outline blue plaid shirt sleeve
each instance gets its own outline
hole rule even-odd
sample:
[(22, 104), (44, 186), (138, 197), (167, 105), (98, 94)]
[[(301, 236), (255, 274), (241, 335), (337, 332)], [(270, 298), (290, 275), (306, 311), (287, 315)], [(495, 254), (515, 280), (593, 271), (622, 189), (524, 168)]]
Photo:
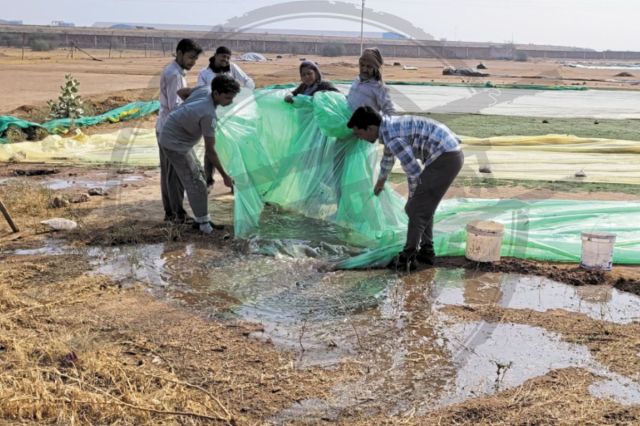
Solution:
[(415, 157), (411, 146), (405, 143), (405, 141), (401, 138), (395, 138), (387, 142), (386, 146), (392, 154), (396, 156), (400, 161), (408, 180), (409, 194), (410, 199), (413, 195), (418, 183), (419, 177), (422, 172), (422, 168)]
[(383, 153), (383, 157), (380, 164), (380, 173), (378, 179), (385, 179), (385, 181), (392, 170), (395, 163), (395, 157), (389, 148), (385, 145)]

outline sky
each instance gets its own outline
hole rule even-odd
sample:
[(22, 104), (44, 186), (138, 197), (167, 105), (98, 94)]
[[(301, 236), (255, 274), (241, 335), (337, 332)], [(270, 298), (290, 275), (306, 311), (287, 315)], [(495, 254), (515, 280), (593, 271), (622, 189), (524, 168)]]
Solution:
[[(375, 22), (386, 24), (390, 19), (379, 19), (369, 9), (402, 19), (438, 39), (467, 41), (528, 43), (590, 48), (600, 50), (627, 50), (640, 51), (640, 0), (507, 0), (366, 0), (366, 17), (373, 16)], [(128, 22), (156, 24), (223, 25), (229, 20), (261, 8), (290, 2), (273, 0), (56, 0), (0, 0), (0, 19), (21, 20), (26, 24), (49, 24), (55, 20), (71, 21), (78, 25), (91, 25), (96, 22)], [(360, 31), (358, 19), (322, 18), (300, 15), (295, 20), (281, 13), (268, 28), (327, 29), (346, 31)], [(336, 9), (329, 0), (311, 0), (302, 6), (309, 6), (307, 14), (328, 13)], [(339, 2), (360, 6), (362, 0), (335, 0)], [(371, 25), (365, 25), (365, 31), (382, 31)], [(406, 25), (400, 25), (399, 32), (405, 31)]]

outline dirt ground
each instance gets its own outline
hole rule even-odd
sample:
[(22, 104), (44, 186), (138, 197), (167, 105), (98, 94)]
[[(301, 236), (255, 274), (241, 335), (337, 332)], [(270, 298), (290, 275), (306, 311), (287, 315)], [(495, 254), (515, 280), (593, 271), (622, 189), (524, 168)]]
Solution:
[[(250, 322), (213, 320), (169, 300), (155, 297), (143, 283), (125, 285), (110, 276), (93, 274), (89, 256), (90, 249), (170, 242), (194, 242), (207, 244), (213, 256), (224, 258), (242, 256), (230, 237), (231, 227), (210, 237), (200, 236), (188, 227), (163, 223), (157, 170), (43, 165), (1, 164), (0, 169), (0, 198), (8, 207), (22, 232), (14, 235), (4, 221), (0, 223), (0, 422), (11, 424), (34, 422), (45, 424), (317, 424), (329, 422), (347, 425), (359, 424), (474, 425), (514, 424), (631, 425), (640, 423), (640, 407), (594, 397), (588, 390), (597, 377), (583, 368), (558, 368), (515, 387), (423, 413), (409, 411), (398, 417), (357, 406), (329, 419), (321, 416), (312, 421), (278, 420), (277, 413), (308, 400), (331, 400), (334, 387), (366, 377), (364, 365), (348, 360), (331, 369), (298, 366), (295, 352), (282, 349), (269, 340), (254, 338), (261, 326)], [(170, 58), (133, 56), (133, 52), (101, 63), (82, 57), (68, 58), (67, 52), (28, 53), (25, 61), (20, 60), (20, 50), (0, 50), (0, 110), (36, 120), (47, 99), (55, 97), (66, 72), (81, 80), (81, 91), (99, 110), (134, 100), (155, 98), (158, 71)], [(483, 321), (531, 325), (558, 333), (564, 341), (584, 343), (594, 358), (614, 372), (638, 377), (639, 323), (615, 324), (560, 310), (542, 313), (480, 304), (446, 308), (446, 314), (463, 321)], [(616, 266), (611, 273), (596, 273), (565, 265), (507, 259), (486, 267), (459, 258), (440, 259), (437, 266), (543, 276), (575, 286), (603, 285), (640, 295), (640, 268)], [(493, 82), (542, 82), (534, 76), (549, 75), (544, 84), (585, 84), (589, 86), (638, 88), (618, 83), (585, 80), (612, 78), (613, 71), (561, 67), (558, 63), (486, 61), (488, 72), (515, 76), (489, 79)], [(385, 77), (389, 80), (430, 81), (460, 81), (441, 75), (441, 61), (386, 58)], [(555, 192), (541, 188), (499, 187), (500, 197), (510, 197), (637, 201), (637, 195), (605, 192)], [(273, 54), (274, 62), (241, 65), (261, 86), (297, 80), (298, 56), (276, 59)], [(317, 60), (329, 79), (351, 79), (356, 75), (356, 58), (307, 58)], [(106, 180), (105, 175), (120, 179), (102, 195), (79, 197), (86, 192), (77, 182)], [(78, 230), (53, 234), (39, 222), (57, 216), (77, 221)], [(68, 243), (76, 252), (54, 255), (46, 250), (48, 240)], [(71, 183), (60, 189), (46, 189), (41, 183), (53, 177)], [(219, 185), (210, 197), (217, 205), (230, 197)], [(403, 278), (409, 286), (429, 285), (418, 274)], [(230, 225), (229, 211), (214, 211), (214, 220)], [(473, 189), (474, 197), (496, 197), (496, 190)], [(469, 194), (469, 188), (453, 186), (446, 197)], [(121, 128), (121, 124), (94, 127), (90, 132), (104, 132)], [(52, 207), (54, 198), (83, 200)], [(392, 65), (395, 61), (420, 68), (413, 72)], [(50, 175), (23, 176), (37, 169)], [(143, 127), (153, 127), (155, 117), (143, 121)], [(195, 67), (199, 70), (206, 62), (204, 56)]]
[[(298, 424), (292, 420), (282, 423), (270, 419), (297, 401), (330, 399), (333, 387), (357, 379), (363, 374), (361, 365), (347, 361), (332, 369), (297, 367), (295, 353), (275, 347), (270, 341), (251, 338), (259, 325), (240, 322), (221, 322), (204, 319), (198, 313), (150, 295), (143, 284), (123, 287), (118, 281), (105, 276), (89, 274), (88, 247), (108, 247), (176, 241), (203, 241), (203, 237), (184, 227), (162, 223), (156, 169), (132, 169), (125, 172), (143, 177), (108, 189), (107, 195), (90, 197), (88, 201), (54, 209), (49, 206), (55, 196), (71, 198), (84, 191), (76, 186), (55, 191), (44, 189), (38, 183), (55, 176), (71, 181), (104, 179), (105, 170), (58, 166), (13, 164), (0, 167), (0, 178), (12, 178), (0, 187), (0, 197), (9, 206), (22, 232), (14, 235), (4, 223), (0, 227), (0, 367), (3, 371), (0, 383), (0, 418), (7, 422), (36, 421), (48, 424), (98, 423), (151, 424)], [(553, 371), (495, 395), (476, 397), (464, 403), (438, 409), (426, 415), (391, 417), (355, 409), (324, 420), (344, 424), (516, 424), (636, 424), (640, 417), (640, 408), (595, 398), (587, 390), (597, 377), (584, 369), (573, 368)], [(583, 341), (600, 361), (616, 372), (635, 374), (640, 370), (632, 361), (639, 348), (637, 324), (619, 325), (594, 321), (569, 312), (543, 313), (486, 306), (449, 307), (446, 313), (458, 318), (536, 325), (559, 333), (568, 341)], [(640, 294), (640, 268), (617, 267), (611, 273), (595, 273), (564, 265), (505, 259), (487, 270), (540, 275), (577, 286), (603, 284)], [(42, 228), (38, 221), (54, 216), (76, 220), (80, 229), (56, 236)], [(207, 241), (214, 254), (223, 257), (238, 256), (228, 228)], [(60, 238), (80, 250), (75, 254), (53, 256), (36, 250), (53, 237)], [(482, 266), (461, 258), (440, 258), (438, 266), (474, 269)], [(553, 194), (576, 199), (611, 199), (611, 193)], [(55, 171), (54, 175), (14, 177), (21, 170)], [(527, 198), (549, 196), (544, 189), (538, 192), (526, 189)], [(214, 220), (226, 223), (228, 216), (214, 212)], [(228, 196), (218, 191), (211, 195), (214, 201)], [(511, 187), (508, 195), (517, 197), (519, 188)], [(634, 196), (618, 194), (615, 198), (632, 200)], [(15, 251), (32, 249), (33, 253), (17, 255)], [(453, 188), (448, 197), (464, 189)]]
[[(72, 60), (66, 50), (57, 50), (49, 52), (27, 52), (23, 61), (19, 49), (0, 49), (0, 91), (3, 95), (0, 101), (0, 113), (8, 113), (22, 106), (45, 104), (46, 99), (55, 99), (65, 74), (70, 73), (80, 81), (80, 94), (86, 97), (131, 89), (151, 89), (149, 99), (154, 98), (161, 70), (171, 59), (167, 57), (156, 56), (144, 57), (142, 52), (125, 52), (121, 58), (115, 51), (110, 60), (105, 51), (88, 51), (104, 61), (98, 62), (77, 52)], [(453, 60), (398, 58), (387, 57), (383, 71), (384, 79), (417, 82), (479, 82), (559, 85), (581, 85), (591, 87), (639, 90), (638, 77), (614, 77), (620, 70), (597, 70), (568, 67), (557, 61), (532, 60), (527, 62), (503, 61), (482, 61), (488, 68), (489, 77), (470, 77), (442, 76), (442, 69), (446, 66), (475, 68), (481, 60)], [(299, 81), (298, 66), (302, 56), (267, 54), (269, 61), (261, 63), (238, 63), (248, 74), (253, 77), (258, 87)], [(332, 80), (351, 80), (357, 76), (357, 57), (324, 57), (311, 55), (304, 58), (318, 62), (326, 78)], [(207, 65), (210, 52), (206, 52), (187, 76), (191, 85), (196, 81), (198, 72)], [(418, 67), (418, 70), (404, 70), (404, 66)]]

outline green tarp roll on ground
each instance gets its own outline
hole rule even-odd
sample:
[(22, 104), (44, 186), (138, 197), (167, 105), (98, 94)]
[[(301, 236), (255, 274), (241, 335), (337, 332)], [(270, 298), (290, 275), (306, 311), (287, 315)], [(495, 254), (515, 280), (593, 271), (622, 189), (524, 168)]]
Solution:
[(71, 126), (80, 127), (85, 127), (94, 125), (105, 122), (110, 122), (114, 123), (143, 117), (153, 113), (159, 110), (160, 105), (158, 101), (139, 101), (131, 103), (96, 116), (84, 117), (78, 118), (73, 120), (68, 118), (52, 120), (41, 124), (31, 122), (8, 116), (0, 116), (0, 135), (2, 135), (10, 125), (16, 126), (22, 129), (33, 127), (43, 127), (51, 134), (56, 134), (65, 133)]
[(96, 116), (79, 118), (74, 120), (68, 119), (57, 119), (41, 124), (45, 128), (52, 134), (63, 133), (71, 126), (82, 127), (90, 126), (105, 122), (110, 122), (114, 123), (143, 117), (158, 111), (160, 107), (159, 101), (140, 101), (131, 103)]
[(15, 117), (9, 116), (0, 116), (0, 136), (6, 131), (9, 126), (15, 126), (24, 129), (31, 127), (43, 127), (40, 124), (23, 120)]
[[(534, 84), (507, 84), (493, 83), (489, 81), (476, 83), (472, 82), (466, 83), (425, 82), (398, 81), (394, 80), (385, 80), (385, 85), (400, 85), (442, 87), (463, 87), (486, 88), (519, 89), (544, 90), (554, 90), (585, 91), (590, 89), (583, 86), (554, 85)], [(266, 89), (280, 89), (294, 87), (296, 86), (292, 84), (277, 84), (266, 87)], [(353, 80), (331, 80), (335, 84), (351, 84)]]

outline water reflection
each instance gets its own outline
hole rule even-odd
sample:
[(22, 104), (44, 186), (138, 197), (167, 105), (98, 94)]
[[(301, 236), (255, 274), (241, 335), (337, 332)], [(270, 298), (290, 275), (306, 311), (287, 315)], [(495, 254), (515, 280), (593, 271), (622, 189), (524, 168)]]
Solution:
[[(403, 414), (408, 412), (423, 413), (439, 406), (512, 387), (554, 369), (573, 366), (587, 368), (611, 379), (611, 373), (592, 358), (586, 347), (563, 342), (560, 336), (537, 327), (505, 323), (467, 322), (448, 317), (439, 311), (445, 305), (462, 305), (475, 308), (485, 305), (544, 311), (559, 308), (582, 313), (610, 321), (629, 322), (637, 315), (640, 297), (603, 288), (594, 293), (541, 278), (455, 269), (429, 269), (403, 277), (387, 270), (322, 272), (317, 268), (323, 263), (315, 258), (268, 257), (252, 254), (229, 255), (208, 244), (180, 243), (122, 249), (94, 249), (90, 254), (95, 260), (96, 272), (147, 284), (158, 296), (172, 300), (206, 316), (223, 321), (247, 321), (261, 325), (252, 336), (257, 339), (270, 340), (278, 347), (293, 352), (298, 367), (319, 366), (331, 368), (344, 361), (355, 363), (361, 371), (356, 379), (338, 384), (330, 401), (297, 404), (274, 418), (275, 422), (291, 419), (317, 419), (320, 411), (329, 418), (345, 410), (357, 409), (373, 413)], [(617, 382), (597, 387), (603, 395), (617, 398), (615, 391)], [(631, 399), (638, 389), (632, 385)]]

